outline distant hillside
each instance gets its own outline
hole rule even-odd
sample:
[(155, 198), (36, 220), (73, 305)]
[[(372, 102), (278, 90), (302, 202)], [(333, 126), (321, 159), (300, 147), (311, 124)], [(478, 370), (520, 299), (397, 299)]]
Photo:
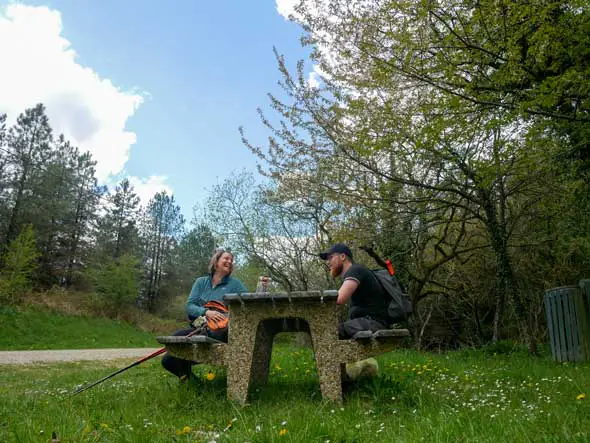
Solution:
[[(22, 307), (0, 307), (0, 350), (30, 350), (53, 349), (121, 348), (132, 347), (158, 347), (155, 337), (159, 333), (143, 331), (123, 321), (87, 316), (65, 314), (50, 308), (42, 306), (26, 306)], [(177, 328), (173, 323), (169, 327), (171, 334)]]

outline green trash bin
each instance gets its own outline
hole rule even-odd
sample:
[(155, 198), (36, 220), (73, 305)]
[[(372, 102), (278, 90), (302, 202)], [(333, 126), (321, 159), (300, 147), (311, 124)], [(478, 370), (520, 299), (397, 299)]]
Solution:
[(590, 361), (590, 339), (588, 325), (588, 308), (584, 290), (576, 286), (557, 287), (546, 291), (544, 300), (547, 319), (548, 333), (554, 360), (561, 361)]

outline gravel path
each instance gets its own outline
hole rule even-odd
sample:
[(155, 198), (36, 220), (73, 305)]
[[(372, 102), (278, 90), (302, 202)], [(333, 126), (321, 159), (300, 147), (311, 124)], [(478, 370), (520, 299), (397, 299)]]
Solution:
[(154, 352), (160, 348), (125, 348), (123, 349), (96, 349), (74, 350), (46, 350), (24, 351), (0, 351), (0, 365), (5, 364), (23, 364), (42, 363), (65, 362), (88, 360), (110, 360), (122, 358), (141, 358)]

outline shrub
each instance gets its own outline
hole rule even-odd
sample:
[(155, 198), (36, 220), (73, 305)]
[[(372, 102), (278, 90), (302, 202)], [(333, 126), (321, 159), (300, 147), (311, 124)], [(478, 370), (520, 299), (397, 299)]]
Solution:
[(17, 304), (21, 302), (24, 294), (32, 288), (31, 277), (36, 267), (36, 261), (39, 255), (36, 248), (34, 232), (31, 225), (28, 225), (23, 228), (18, 237), (10, 243), (3, 258), (4, 268), (0, 273), (0, 304), (7, 305)]
[(95, 269), (90, 272), (90, 278), (99, 301), (103, 308), (108, 314), (112, 314), (124, 308), (132, 305), (135, 301), (139, 292), (139, 270), (138, 266), (139, 262), (136, 258), (130, 255), (123, 255), (117, 260), (109, 258)]

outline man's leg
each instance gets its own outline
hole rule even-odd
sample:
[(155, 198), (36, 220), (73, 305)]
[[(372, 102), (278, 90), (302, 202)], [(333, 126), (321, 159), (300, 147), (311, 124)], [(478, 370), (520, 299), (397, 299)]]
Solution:
[(345, 321), (339, 325), (339, 338), (341, 339), (352, 338), (357, 332), (364, 331), (368, 330), (374, 332), (378, 330), (384, 329), (388, 329), (388, 326), (378, 321), (368, 317), (363, 317), (361, 318), (357, 318)]
[[(365, 317), (361, 318), (357, 318), (345, 321), (339, 325), (339, 339), (345, 339), (353, 337), (358, 332), (368, 330), (374, 332), (383, 329), (387, 329), (388, 326), (371, 318)], [(378, 375), (379, 369), (378, 362), (373, 358), (359, 361), (355, 363), (346, 364), (345, 369), (345, 381), (349, 381), (367, 377), (373, 377)]]
[[(192, 372), (191, 368), (196, 362), (186, 360), (171, 356), (169, 353), (166, 353), (162, 359), (162, 366), (167, 370), (178, 377), (182, 379), (188, 378), (192, 376)], [(179, 330), (172, 335), (174, 336), (185, 336), (194, 331), (194, 328)]]

